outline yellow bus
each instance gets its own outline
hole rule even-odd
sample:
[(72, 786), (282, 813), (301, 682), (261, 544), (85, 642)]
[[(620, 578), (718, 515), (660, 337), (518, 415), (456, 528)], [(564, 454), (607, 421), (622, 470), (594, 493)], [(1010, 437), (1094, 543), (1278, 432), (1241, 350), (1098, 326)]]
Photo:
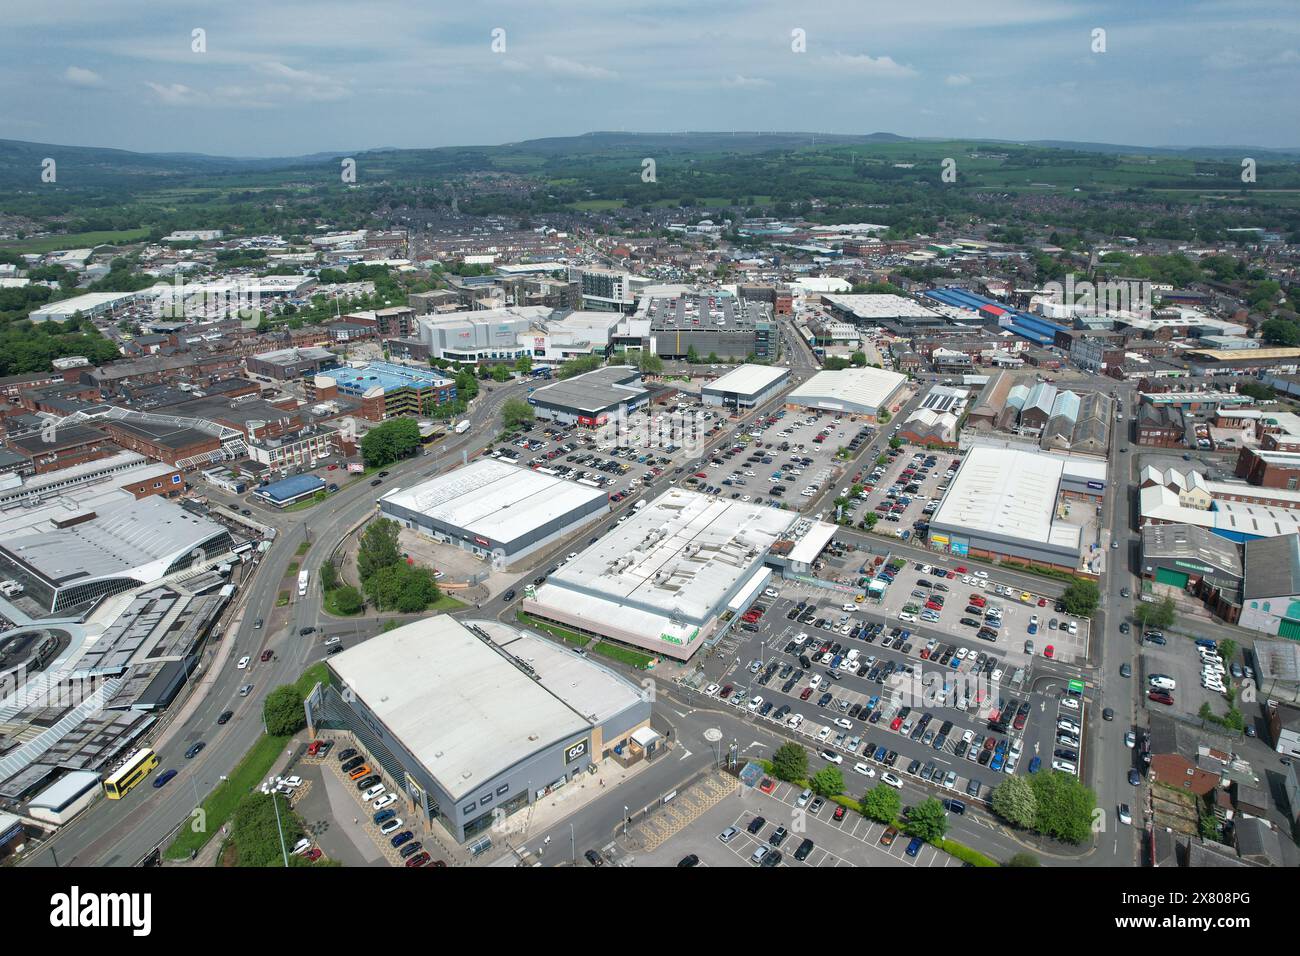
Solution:
[(159, 763), (158, 757), (151, 749), (143, 748), (130, 753), (125, 761), (109, 774), (103, 782), (104, 794), (110, 799), (119, 799), (144, 779)]

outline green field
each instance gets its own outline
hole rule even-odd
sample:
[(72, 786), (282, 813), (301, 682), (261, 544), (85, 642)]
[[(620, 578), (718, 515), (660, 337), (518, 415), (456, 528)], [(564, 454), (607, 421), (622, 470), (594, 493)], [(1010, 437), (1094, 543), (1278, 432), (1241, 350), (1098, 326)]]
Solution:
[(16, 252), (47, 253), (52, 251), (92, 247), (107, 244), (114, 245), (141, 241), (147, 237), (150, 230), (144, 227), (135, 229), (116, 232), (106, 231), (40, 237), (0, 243), (0, 248)]

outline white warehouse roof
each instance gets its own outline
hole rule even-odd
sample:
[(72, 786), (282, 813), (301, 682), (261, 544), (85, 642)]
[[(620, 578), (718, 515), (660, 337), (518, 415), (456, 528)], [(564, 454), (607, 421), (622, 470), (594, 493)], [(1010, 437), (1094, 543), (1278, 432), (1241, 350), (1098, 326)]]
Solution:
[(663, 648), (664, 634), (676, 638), (668, 643), (688, 647), (696, 632), (724, 609), (731, 596), (759, 567), (771, 545), (787, 531), (796, 519), (794, 513), (671, 488), (559, 569), (536, 592), (535, 602), (544, 615), (548, 609), (595, 632), (606, 633), (612, 628), (646, 642), (642, 646)]
[(718, 393), (735, 393), (741, 395), (754, 395), (762, 392), (789, 375), (787, 368), (750, 364), (744, 364), (703, 386), (702, 391)]
[[(486, 642), (456, 619), (441, 615), (419, 620), (376, 636), (329, 659), (330, 668), (456, 799), (460, 799), (539, 750), (589, 732), (592, 724), (634, 705), (639, 699), (639, 688), (600, 665), (549, 644), (541, 638), (521, 631), (507, 637), (498, 626), (493, 629), (494, 645)], [(494, 648), (495, 644), (529, 665), (537, 679)]]
[(1058, 458), (1014, 449), (975, 447), (970, 449), (932, 521), (933, 525), (1031, 542), (1078, 549), (1080, 528), (1054, 520), (1055, 508), (1065, 464)]
[(891, 371), (868, 367), (838, 370), (826, 370), (819, 372), (788, 395), (785, 401), (796, 405), (873, 412), (885, 406), (907, 380), (905, 375)]
[(606, 492), (490, 458), (484, 458), (409, 488), (395, 489), (382, 496), (379, 502), (389, 502), (492, 540), (511, 541), (585, 504), (606, 498)]

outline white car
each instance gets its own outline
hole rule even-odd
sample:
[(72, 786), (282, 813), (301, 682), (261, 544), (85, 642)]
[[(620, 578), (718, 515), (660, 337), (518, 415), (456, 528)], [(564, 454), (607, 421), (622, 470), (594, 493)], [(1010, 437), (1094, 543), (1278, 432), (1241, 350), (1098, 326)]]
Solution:
[(380, 827), (381, 834), (387, 835), (396, 831), (403, 826), (403, 822), (400, 818), (394, 817), (383, 823)]
[(251, 660), (251, 656), (243, 656), (237, 663), (237, 669), (243, 669), (247, 668)]
[(1067, 760), (1054, 759), (1051, 767), (1055, 770), (1075, 774), (1077, 769), (1075, 764)]
[(817, 742), (825, 742), (829, 737), (831, 733), (831, 728), (828, 726), (821, 729), (816, 736)]
[(876, 775), (876, 770), (865, 763), (859, 762), (854, 765), (853, 770), (857, 773), (870, 778)]
[(1068, 709), (1077, 711), (1080, 707), (1079, 701), (1073, 697), (1065, 697), (1060, 702), (1060, 706)]
[(849, 719), (845, 718), (838, 718), (833, 722), (837, 726), (844, 729), (852, 729), (853, 725)]
[(771, 588), (766, 588), (764, 591), (764, 595), (771, 598), (775, 598), (778, 597), (778, 593), (775, 589)]
[(803, 721), (803, 715), (799, 713), (794, 713), (786, 721), (788, 726), (792, 729), (797, 729)]
[(978, 570), (973, 572), (973, 575), (978, 578), (984, 579), (988, 579), (988, 574), (986, 571)]
[(990, 682), (995, 683), (999, 682), (1001, 678), (1003, 673), (1001, 669), (995, 669), (990, 675)]
[(291, 788), (296, 788), (302, 785), (303, 781), (301, 777), (295, 775), (282, 779), (280, 782)]
[(1076, 621), (1070, 621), (1068, 625), (1068, 633), (1072, 635), (1077, 635), (1078, 631), (1078, 626)]
[(830, 750), (824, 750), (819, 753), (822, 758), (830, 763), (838, 765), (843, 763), (843, 760), (842, 756)]
[(365, 791), (362, 795), (363, 800), (369, 801), (377, 799), (384, 793), (386, 788), (383, 784), (378, 784)]
[(902, 779), (891, 773), (887, 772), (881, 775), (882, 782), (897, 789), (901, 789), (903, 785)]
[(965, 660), (969, 652), (968, 648), (963, 647), (958, 649), (955, 656), (960, 660)]
[(704, 692), (706, 696), (712, 696), (718, 692), (720, 686), (716, 683), (711, 683), (706, 688)]
[(794, 637), (793, 642), (797, 648), (801, 646), (808, 640), (808, 634), (805, 632), (801, 632)]
[(1118, 810), (1118, 816), (1119, 822), (1128, 825), (1132, 825), (1132, 817), (1127, 805), (1121, 805)]
[(755, 712), (762, 706), (764, 699), (760, 696), (755, 696), (749, 703), (748, 708), (751, 712)]
[(1125, 733), (1124, 739), (1125, 745), (1129, 748), (1135, 748), (1136, 744), (1136, 734), (1132, 731), (1130, 731)]
[(391, 792), (386, 793), (372, 804), (373, 809), (377, 811), (386, 808), (397, 801), (396, 795)]

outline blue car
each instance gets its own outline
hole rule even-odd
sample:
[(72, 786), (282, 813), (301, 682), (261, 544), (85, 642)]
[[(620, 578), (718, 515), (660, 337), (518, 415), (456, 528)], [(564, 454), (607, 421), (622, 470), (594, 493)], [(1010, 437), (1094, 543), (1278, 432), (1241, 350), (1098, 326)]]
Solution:
[(995, 753), (990, 762), (990, 769), (995, 772), (1002, 771), (1004, 764), (1004, 757), (1002, 753)]
[(164, 771), (156, 777), (153, 783), (153, 788), (160, 788), (163, 786), (177, 775), (177, 771), (173, 769), (169, 769)]
[(920, 837), (913, 837), (909, 843), (905, 851), (908, 856), (915, 857), (917, 856), (921, 847), (923, 846), (924, 842)]
[(394, 810), (390, 808), (379, 811), (373, 815), (373, 821), (376, 825), (381, 824), (392, 818), (396, 815)]
[(400, 847), (400, 846), (413, 838), (413, 832), (408, 829), (397, 834), (391, 838), (390, 842), (393, 847)]
[(1029, 761), (1028, 772), (1031, 774), (1037, 773), (1041, 766), (1041, 758), (1036, 756)]
[(954, 670), (958, 670), (963, 660), (955, 656), (950, 660), (950, 667)]
[(883, 761), (888, 749), (884, 746), (879, 746), (875, 752), (874, 757), (875, 761)]

